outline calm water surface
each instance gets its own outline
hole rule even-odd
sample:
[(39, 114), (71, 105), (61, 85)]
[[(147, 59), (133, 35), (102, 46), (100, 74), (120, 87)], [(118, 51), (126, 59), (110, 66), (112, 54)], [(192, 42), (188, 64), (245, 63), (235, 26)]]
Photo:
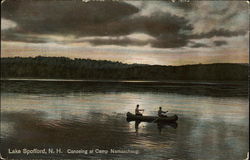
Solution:
[[(1, 80), (1, 152), (4, 157), (13, 158), (54, 158), (105, 159), (157, 159), (199, 160), (244, 159), (249, 149), (249, 123), (248, 91), (247, 83), (243, 82), (233, 83), (159, 82), (130, 82), (94, 81), (20, 80)], [(179, 116), (178, 125), (158, 125), (154, 123), (140, 123), (137, 130), (134, 122), (126, 122), (126, 112), (133, 112), (137, 103), (145, 110), (144, 115), (155, 115), (159, 106), (169, 111), (169, 115), (175, 114)], [(22, 149), (24, 148), (32, 149), (55, 148), (61, 148), (63, 153), (59, 154), (39, 155), (35, 154), (27, 155), (20, 154), (16, 155), (8, 153), (8, 149)], [(130, 150), (134, 153), (112, 154), (99, 153), (89, 154), (67, 154), (67, 149), (98, 149), (107, 150), (111, 149)]]

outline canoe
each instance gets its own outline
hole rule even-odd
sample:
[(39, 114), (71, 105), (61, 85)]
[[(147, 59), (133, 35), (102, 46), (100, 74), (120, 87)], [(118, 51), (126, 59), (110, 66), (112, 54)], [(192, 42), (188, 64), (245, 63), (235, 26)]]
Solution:
[(178, 116), (176, 115), (166, 117), (150, 116), (140, 116), (133, 114), (129, 112), (127, 114), (127, 121), (135, 121), (150, 122), (167, 122), (171, 123), (172, 122), (176, 122), (178, 120)]

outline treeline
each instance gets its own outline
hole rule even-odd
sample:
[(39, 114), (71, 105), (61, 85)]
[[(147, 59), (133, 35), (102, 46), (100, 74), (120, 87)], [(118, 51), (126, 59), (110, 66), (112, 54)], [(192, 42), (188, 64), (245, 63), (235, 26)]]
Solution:
[(9, 58), (1, 58), (1, 78), (52, 78), (75, 79), (95, 79), (99, 80), (103, 79), (110, 80), (193, 80), (216, 81), (239, 81), (248, 79), (248, 64), (233, 64), (229, 63), (221, 64), (223, 63), (213, 64), (202, 64), (178, 66), (169, 66), (151, 65), (129, 64), (125, 64), (118, 62), (105, 61), (101, 61), (85, 59), (72, 59), (64, 57), (43, 57), (39, 56), (34, 58), (30, 57), (26, 58), (19, 57)]

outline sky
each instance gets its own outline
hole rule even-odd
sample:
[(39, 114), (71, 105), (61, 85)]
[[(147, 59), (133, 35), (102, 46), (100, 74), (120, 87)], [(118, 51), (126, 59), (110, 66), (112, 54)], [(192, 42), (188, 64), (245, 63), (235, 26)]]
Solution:
[(165, 65), (173, 65), (221, 63), (249, 63), (249, 4), (245, 1), (201, 1), (173, 2), (169, 0), (161, 1), (134, 1), (130, 0), (126, 1), (116, 1), (108, 0), (98, 1), (66, 0), (5, 0), (1, 5), (1, 57), (13, 57), (18, 56), (22, 57), (49, 56), (62, 56), (72, 58), (85, 58), (99, 60), (105, 60), (118, 61), (131, 64), (135, 63)]

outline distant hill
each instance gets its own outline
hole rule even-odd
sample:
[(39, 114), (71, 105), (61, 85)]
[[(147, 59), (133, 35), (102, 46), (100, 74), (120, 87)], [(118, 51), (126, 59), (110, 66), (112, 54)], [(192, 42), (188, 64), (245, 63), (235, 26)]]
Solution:
[(212, 64), (201, 64), (177, 66), (146, 65), (138, 64), (125, 64), (118, 62), (104, 61), (85, 59), (72, 59), (64, 57), (43, 57), (40, 56), (32, 58), (33, 57), (24, 58), (20, 57), (8, 58), (1, 58), (1, 78), (54, 78), (77, 79), (94, 79), (101, 80), (99, 79), (118, 80), (193, 80), (216, 81), (239, 81), (248, 79), (248, 71), (249, 65), (243, 64), (222, 63)]

